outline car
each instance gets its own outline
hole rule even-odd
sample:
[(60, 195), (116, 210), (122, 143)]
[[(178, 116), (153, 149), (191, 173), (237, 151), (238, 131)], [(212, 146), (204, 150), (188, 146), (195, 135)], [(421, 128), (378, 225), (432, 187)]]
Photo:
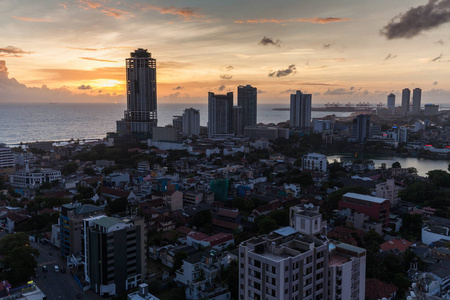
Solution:
[(56, 265), (54, 267), (55, 272), (59, 272), (59, 267), (60, 266)]
[(43, 272), (47, 272), (48, 270), (47, 266), (45, 264), (42, 268)]

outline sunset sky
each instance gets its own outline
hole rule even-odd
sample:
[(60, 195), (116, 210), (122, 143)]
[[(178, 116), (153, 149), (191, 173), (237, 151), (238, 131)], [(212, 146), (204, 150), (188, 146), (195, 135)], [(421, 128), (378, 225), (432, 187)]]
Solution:
[(400, 105), (401, 88), (423, 88), (422, 103), (450, 103), (450, 0), (263, 0), (220, 1), (212, 0), (155, 1), (75, 0), (68, 1), (46, 0), (1, 0), (0, 8), (0, 102), (112, 102), (125, 103), (125, 60), (135, 48), (146, 48), (157, 61), (158, 102), (201, 103), (207, 102), (207, 92), (224, 93), (235, 90), (238, 85), (250, 84), (258, 88), (258, 103), (289, 103), (289, 94), (297, 90), (313, 94), (313, 103), (338, 102), (385, 102), (389, 93), (394, 92)]

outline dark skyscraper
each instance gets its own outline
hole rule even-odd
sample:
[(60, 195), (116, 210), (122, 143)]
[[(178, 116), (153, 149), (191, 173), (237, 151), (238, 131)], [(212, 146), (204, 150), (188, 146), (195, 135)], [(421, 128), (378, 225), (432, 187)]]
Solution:
[(413, 91), (413, 95), (412, 114), (414, 115), (418, 115), (420, 114), (421, 104), (421, 98), (422, 90), (419, 88), (415, 88)]
[(311, 126), (311, 118), (312, 94), (302, 94), (301, 91), (297, 91), (296, 94), (291, 94), (290, 103), (290, 127), (307, 128)]
[(410, 89), (406, 88), (402, 90), (402, 111), (403, 115), (407, 115), (409, 113), (410, 97), (410, 93), (411, 95)]
[(217, 95), (209, 91), (208, 96), (208, 133), (209, 137), (215, 137), (227, 135), (231, 135), (233, 132), (233, 124), (232, 120), (233, 114), (233, 94), (234, 93), (230, 92), (225, 95)]
[(250, 84), (245, 86), (238, 86), (238, 104), (242, 109), (242, 123), (241, 121), (242, 130), (243, 133), (243, 127), (251, 125), (257, 125), (257, 88), (253, 87)]
[(117, 122), (117, 132), (120, 134), (127, 134), (139, 137), (146, 137), (152, 133), (152, 128), (157, 126), (157, 104), (156, 81), (156, 59), (152, 58), (150, 53), (145, 49), (140, 48), (131, 53), (131, 58), (126, 58), (126, 73), (127, 95), (127, 109), (124, 114), (124, 118)]
[(370, 125), (371, 119), (370, 115), (360, 114), (362, 115), (357, 115), (357, 116), (353, 121), (353, 132), (352, 139), (355, 141), (360, 142), (364, 142), (365, 140), (366, 139), (370, 137), (371, 123)]

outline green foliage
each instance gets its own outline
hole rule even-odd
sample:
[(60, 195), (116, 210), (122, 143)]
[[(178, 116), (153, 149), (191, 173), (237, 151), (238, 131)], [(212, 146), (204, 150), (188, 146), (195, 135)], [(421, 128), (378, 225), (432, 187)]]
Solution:
[(34, 274), (34, 270), (37, 266), (35, 256), (39, 256), (39, 251), (31, 247), (28, 237), (25, 233), (17, 233), (15, 234), (8, 235), (0, 239), (0, 254), (3, 255), (2, 264), (2, 268), (0, 276), (9, 280), (11, 284), (16, 286), (29, 280)]
[(93, 168), (89, 167), (84, 169), (84, 174), (88, 175), (89, 176), (95, 176), (96, 174), (95, 170)]
[(174, 263), (172, 268), (172, 272), (174, 272), (179, 269), (180, 269), (183, 263), (183, 260), (187, 258), (188, 256), (186, 252), (181, 251), (177, 253), (176, 253), (174, 257)]
[(258, 229), (260, 234), (267, 234), (274, 230), (275, 230), (278, 228), (276, 220), (272, 219), (270, 216), (266, 215), (264, 216), (260, 216), (255, 219), (255, 223)]
[(59, 218), (59, 214), (57, 213), (52, 214), (44, 213), (46, 214), (36, 215), (32, 215), (32, 217), (26, 221), (22, 223), (17, 226), (17, 231), (34, 232), (43, 230), (46, 231), (50, 231), (51, 229), (51, 225), (57, 223)]
[(67, 162), (63, 167), (61, 171), (62, 174), (64, 175), (68, 175), (74, 173), (75, 173), (78, 168), (78, 164), (75, 162)]
[(77, 194), (73, 196), (73, 200), (81, 200), (90, 199), (96, 194), (91, 186), (81, 186), (81, 185), (77, 187)]
[(400, 163), (396, 161), (396, 163), (395, 161), (392, 165), (392, 168), (401, 168), (401, 164)]
[(110, 215), (126, 211), (128, 204), (128, 200), (125, 198), (119, 198), (112, 201), (106, 206), (105, 211), (106, 211), (108, 215)]
[(413, 214), (405, 213), (402, 218), (402, 223), (403, 223), (400, 231), (405, 238), (408, 238), (412, 240), (411, 237), (416, 240), (420, 240), (421, 236), (422, 224), (423, 224), (422, 217), (420, 214)]
[(326, 208), (327, 212), (331, 213), (331, 211), (338, 208), (338, 202), (341, 200), (343, 195), (347, 193), (356, 193), (361, 194), (368, 195), (371, 193), (366, 188), (359, 186), (348, 186), (350, 187), (345, 187), (338, 190), (329, 194), (327, 199)]
[(191, 226), (195, 226), (198, 228), (204, 227), (205, 225), (213, 223), (212, 222), (212, 215), (210, 210), (204, 210), (196, 213), (193, 217), (191, 222)]
[(424, 181), (415, 181), (409, 185), (404, 189), (399, 192), (399, 196), (402, 200), (416, 203), (421, 204), (428, 200), (437, 196), (438, 192), (435, 185)]
[(238, 262), (233, 260), (226, 269), (222, 271), (222, 277), (224, 281), (228, 286), (228, 288), (231, 294), (231, 299), (239, 299), (239, 268)]
[(443, 170), (432, 170), (427, 173), (428, 177), (436, 186), (441, 187), (450, 187), (450, 174), (447, 172)]
[(276, 223), (279, 227), (284, 227), (289, 226), (289, 208), (286, 209), (276, 210), (270, 213), (269, 215)]

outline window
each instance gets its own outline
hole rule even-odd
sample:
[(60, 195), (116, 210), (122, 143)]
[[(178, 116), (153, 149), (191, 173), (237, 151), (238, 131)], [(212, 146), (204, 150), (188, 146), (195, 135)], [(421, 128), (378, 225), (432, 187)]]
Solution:
[(261, 262), (257, 260), (254, 261), (254, 266), (258, 268), (261, 268)]
[(305, 219), (301, 219), (300, 224), (301, 229), (305, 229)]

